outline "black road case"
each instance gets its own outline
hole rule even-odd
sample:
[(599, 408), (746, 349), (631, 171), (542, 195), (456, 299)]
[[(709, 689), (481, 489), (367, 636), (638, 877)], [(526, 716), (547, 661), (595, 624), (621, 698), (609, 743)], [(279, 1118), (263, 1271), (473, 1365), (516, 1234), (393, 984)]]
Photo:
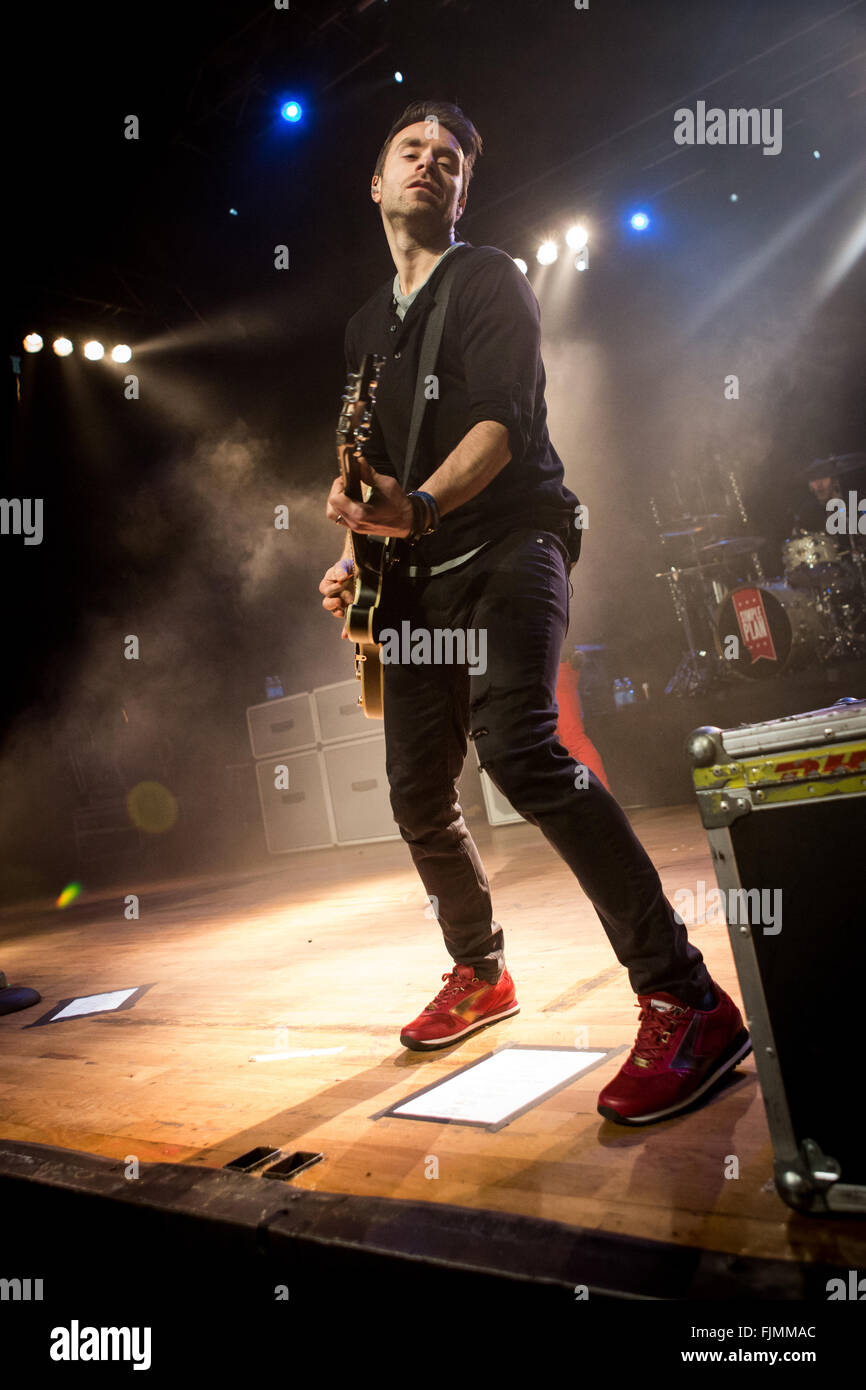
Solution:
[(828, 708), (729, 730), (703, 727), (688, 738), (694, 784), (722, 898), (774, 1150), (775, 1185), (784, 1202), (802, 1213), (866, 1213), (866, 1120), (864, 1116), (866, 1037), (860, 1014), (866, 1016), (866, 889), (866, 700), (845, 699)]

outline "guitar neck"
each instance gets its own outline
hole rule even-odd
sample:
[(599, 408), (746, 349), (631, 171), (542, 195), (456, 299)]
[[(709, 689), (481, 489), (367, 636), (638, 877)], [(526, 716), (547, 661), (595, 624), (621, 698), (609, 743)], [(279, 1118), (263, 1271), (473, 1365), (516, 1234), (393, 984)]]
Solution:
[[(385, 361), (384, 355), (369, 354), (364, 357), (359, 371), (349, 375), (337, 428), (337, 452), (343, 491), (350, 500), (363, 504), (372, 495), (372, 488), (362, 479), (360, 465), (364, 444), (368, 440), (380, 371)], [(365, 536), (350, 532), (350, 547), (356, 570), (363, 568), (381, 568), (383, 551), (382, 546), (384, 538)]]

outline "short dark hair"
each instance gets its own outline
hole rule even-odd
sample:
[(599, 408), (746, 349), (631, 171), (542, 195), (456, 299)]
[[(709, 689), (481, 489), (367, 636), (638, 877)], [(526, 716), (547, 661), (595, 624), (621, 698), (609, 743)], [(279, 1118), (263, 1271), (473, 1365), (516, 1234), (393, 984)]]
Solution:
[(457, 140), (464, 154), (463, 179), (461, 197), (466, 195), (477, 157), (482, 153), (482, 138), (473, 124), (455, 104), (439, 101), (417, 101), (409, 104), (392, 125), (380, 151), (373, 176), (381, 176), (390, 146), (395, 136), (406, 126), (436, 118)]

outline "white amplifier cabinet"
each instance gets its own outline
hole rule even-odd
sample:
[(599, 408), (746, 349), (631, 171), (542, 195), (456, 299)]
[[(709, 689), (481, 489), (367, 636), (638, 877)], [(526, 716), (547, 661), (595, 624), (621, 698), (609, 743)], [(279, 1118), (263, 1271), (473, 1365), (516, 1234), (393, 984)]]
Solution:
[(400, 838), (391, 809), (386, 769), (384, 734), (368, 735), (362, 738), (325, 746), (322, 751), (336, 830), (336, 839), (338, 844), (355, 844)]
[(331, 846), (336, 838), (321, 754), (315, 750), (269, 758), (256, 764), (256, 776), (268, 850), (272, 853), (285, 853)]
[[(380, 723), (369, 722), (358, 703), (359, 683), (354, 678), (248, 708), (247, 718), (268, 851), (277, 854), (331, 846), (395, 840), (400, 838), (392, 813), (385, 764), (385, 742)], [(494, 826), (524, 821), (478, 766), (477, 749), (473, 758), (466, 761), (459, 788), (461, 804), (470, 822), (477, 809), (479, 783), (488, 822)]]
[(247, 709), (247, 720), (252, 753), (255, 758), (267, 758), (273, 754), (293, 752), (315, 747), (320, 736), (315, 723), (315, 708), (309, 693), (302, 693), (268, 701)]
[[(370, 735), (375, 724), (366, 717), (359, 702), (360, 682), (354, 678), (317, 688), (311, 692), (320, 731), (319, 736), (322, 743), (326, 744)], [(382, 723), (376, 721), (380, 729)]]

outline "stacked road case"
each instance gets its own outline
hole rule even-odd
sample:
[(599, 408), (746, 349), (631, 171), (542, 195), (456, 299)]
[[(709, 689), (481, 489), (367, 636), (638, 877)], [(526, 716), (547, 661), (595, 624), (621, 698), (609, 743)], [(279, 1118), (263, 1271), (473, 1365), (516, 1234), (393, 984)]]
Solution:
[(774, 1149), (776, 1187), (783, 1200), (801, 1212), (866, 1214), (866, 1128), (862, 1118), (864, 1035), (860, 1026), (866, 945), (866, 700), (845, 699), (828, 708), (735, 729), (700, 728), (691, 735), (688, 746), (699, 807), (725, 904), (728, 928)]

